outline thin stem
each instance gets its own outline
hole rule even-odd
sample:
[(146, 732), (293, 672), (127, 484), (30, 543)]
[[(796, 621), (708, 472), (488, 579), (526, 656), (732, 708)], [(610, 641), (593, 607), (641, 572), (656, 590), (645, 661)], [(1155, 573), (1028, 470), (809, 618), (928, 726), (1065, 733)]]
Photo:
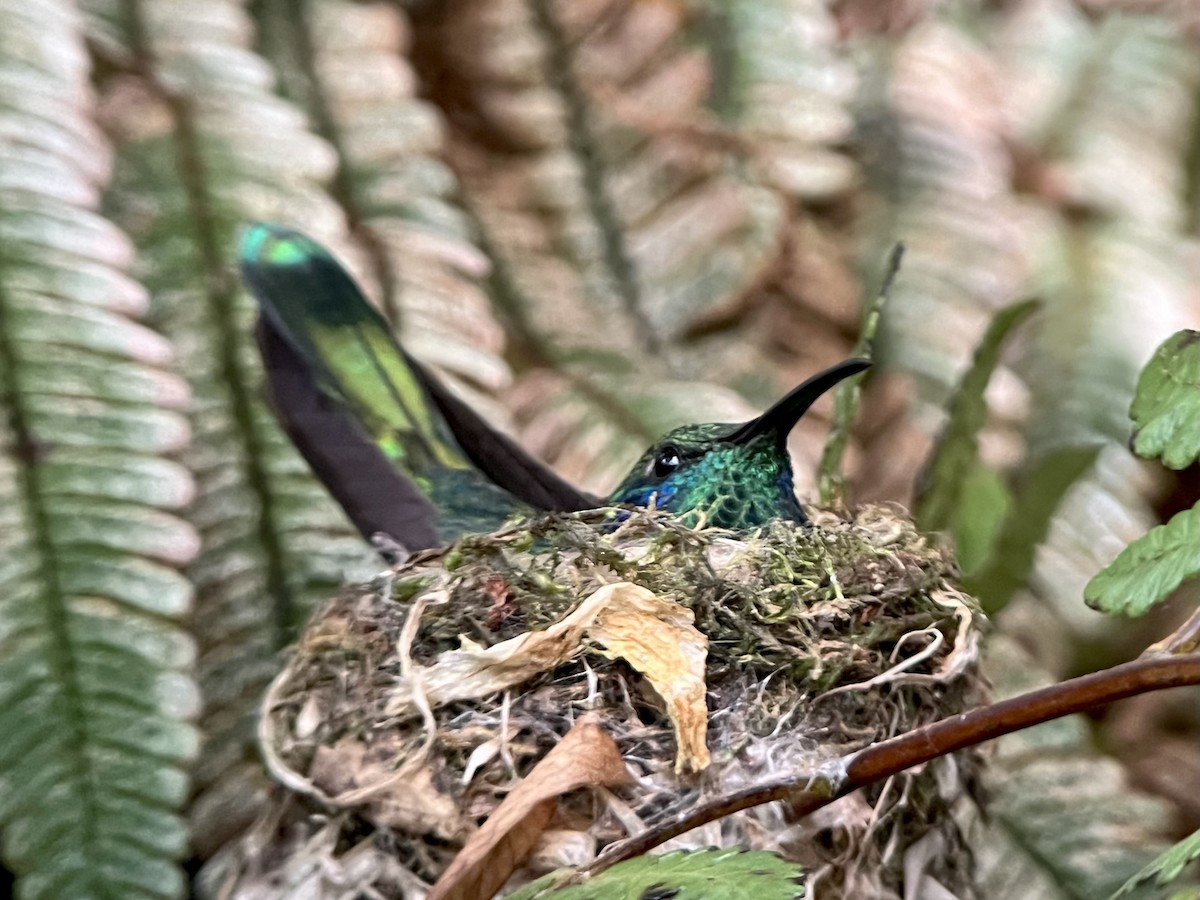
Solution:
[[(861, 394), (861, 375), (846, 380), (835, 392), (835, 408), (832, 427), (823, 451), (819, 469), (819, 493), (823, 506), (842, 500), (844, 480), (841, 470), (842, 461)], [(852, 355), (873, 360), (875, 339), (881, 314), (899, 270), (905, 249), (903, 243), (897, 243), (891, 250), (884, 279), (873, 301), (865, 312), (859, 338)]]
[(1200, 652), (1184, 656), (1143, 658), (962, 713), (873, 745), (823, 767), (821, 771), (764, 784), (715, 799), (643, 833), (609, 846), (593, 863), (578, 872), (578, 880), (589, 878), (617, 863), (643, 854), (659, 845), (697, 827), (739, 811), (773, 801), (788, 801), (795, 816), (804, 816), (856, 790), (933, 759), (1029, 727), (1151, 691), (1200, 684)]

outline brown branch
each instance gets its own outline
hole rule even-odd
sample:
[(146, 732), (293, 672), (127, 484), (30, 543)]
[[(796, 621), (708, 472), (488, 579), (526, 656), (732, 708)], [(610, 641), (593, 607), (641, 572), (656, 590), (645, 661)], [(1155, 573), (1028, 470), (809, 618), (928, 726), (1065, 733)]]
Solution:
[(1200, 684), (1200, 653), (1165, 658), (1147, 657), (959, 714), (874, 745), (831, 763), (809, 776), (767, 783), (713, 800), (647, 831), (609, 846), (593, 863), (578, 872), (578, 880), (589, 878), (617, 863), (643, 854), (655, 847), (694, 828), (739, 811), (771, 801), (788, 801), (795, 815), (804, 816), (853, 791), (930, 760), (1038, 724), (1148, 692), (1175, 687)]

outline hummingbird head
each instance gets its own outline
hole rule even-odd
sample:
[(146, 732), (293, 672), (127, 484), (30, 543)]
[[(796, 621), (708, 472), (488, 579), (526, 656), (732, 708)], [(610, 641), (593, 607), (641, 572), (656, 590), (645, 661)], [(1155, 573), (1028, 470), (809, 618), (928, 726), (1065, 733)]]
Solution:
[(706, 524), (737, 530), (756, 528), (772, 518), (785, 518), (804, 523), (807, 519), (795, 496), (790, 456), (787, 449), (787, 435), (816, 399), (839, 382), (869, 367), (870, 361), (850, 358), (810, 378), (757, 418), (743, 424), (704, 424), (685, 426), (669, 432), (645, 452), (610, 498), (611, 503), (644, 506), (654, 505), (695, 522), (702, 515)]

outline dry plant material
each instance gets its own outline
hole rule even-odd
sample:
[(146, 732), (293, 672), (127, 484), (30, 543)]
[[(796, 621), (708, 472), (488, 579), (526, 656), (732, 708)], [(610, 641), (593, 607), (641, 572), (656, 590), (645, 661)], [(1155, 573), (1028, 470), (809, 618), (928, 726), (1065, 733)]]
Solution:
[(625, 785), (631, 781), (616, 744), (598, 723), (598, 717), (589, 715), (578, 722), (500, 805), (483, 826), (474, 834), (431, 890), (427, 900), (488, 900), (527, 858), (553, 817), (559, 796), (580, 788)]
[(634, 584), (622, 583), (601, 588), (597, 593), (606, 592), (620, 598), (621, 602), (610, 604), (598, 617), (588, 635), (604, 648), (604, 655), (610, 659), (623, 659), (646, 678), (649, 685), (663, 701), (675, 731), (677, 746), (676, 773), (699, 772), (708, 767), (710, 756), (705, 742), (707, 726), (705, 671), (707, 639), (694, 628), (692, 612), (670, 600), (665, 600)]
[[(918, 533), (903, 511), (876, 506), (849, 520), (815, 509), (813, 528), (779, 522), (749, 536), (689, 528), (656, 513), (588, 513), (526, 522), (415, 557), (331, 601), (316, 617), (264, 703), (261, 730), (264, 758), (289, 799), (225, 861), (229, 897), (344, 896), (349, 889), (418, 899), (440, 878), (484, 892), (481, 871), (514, 886), (560, 866), (584, 866), (603, 848), (727, 795), (803, 772), (977, 704), (985, 696), (976, 670), (981, 617), (972, 599), (956, 590), (949, 556)], [(748, 809), (673, 839), (664, 850), (719, 846), (769, 850), (805, 866), (826, 897), (902, 897), (908, 881), (933, 879), (953, 896), (972, 896), (964, 842), (950, 809), (973, 789), (978, 758), (970, 751), (842, 799), (809, 819), (798, 819), (783, 802)], [(609, 737), (633, 781), (613, 787), (562, 794), (538, 768), (586, 710)], [(337, 841), (322, 838), (322, 876), (292, 861), (314, 841), (319, 823), (336, 823)], [(912, 849), (932, 831), (945, 852), (929, 858)], [(526, 858), (510, 876), (500, 859)]]

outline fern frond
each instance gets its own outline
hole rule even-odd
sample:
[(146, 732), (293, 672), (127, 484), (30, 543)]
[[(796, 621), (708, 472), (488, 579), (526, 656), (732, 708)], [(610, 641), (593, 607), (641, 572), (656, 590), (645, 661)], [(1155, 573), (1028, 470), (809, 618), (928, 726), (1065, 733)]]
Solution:
[[(1193, 47), (1163, 19), (1152, 16), (1115, 17), (1098, 24), (1080, 22), (1073, 12), (1061, 11), (1059, 24), (1024, 34), (1026, 44), (1017, 59), (1055, 62), (1070, 89), (1054, 103), (1019, 110), (1029, 140), (1037, 142), (1073, 212), (1069, 217), (1051, 208), (1028, 220), (1039, 251), (1033, 291), (1047, 297), (1043, 324), (1020, 373), (1034, 389), (1028, 455), (1034, 461), (1068, 442), (1097, 442), (1104, 448), (1096, 469), (1067, 496), (1049, 531), (1047, 552), (1033, 574), (1034, 587), (1043, 597), (1061, 599), (1060, 608), (1076, 610), (1086, 582), (1122, 548), (1152, 525), (1155, 518), (1149, 502), (1154, 480), (1128, 451), (1128, 411), (1139, 370), (1163, 337), (1191, 321), (1193, 305), (1189, 238), (1180, 231), (1188, 215), (1185, 204), (1186, 152), (1191, 137), (1184, 110), (1193, 105), (1200, 69)], [(1161, 112), (1148, 121), (1139, 111), (1149, 107)]]
[(182, 457), (200, 487), (188, 514), (204, 540), (200, 556), (187, 572), (198, 592), (194, 631), (201, 647), (198, 668), (205, 704), (201, 725), (206, 740), (195, 776), (199, 793), (192, 813), (196, 850), (203, 856), (251, 817), (264, 782), (252, 747), (253, 710), (276, 665), (276, 656), (316, 600), (325, 598), (353, 567), (362, 567), (371, 556), (284, 437), (263, 404), (260, 363), (251, 339), (254, 308), (236, 282), (232, 256), (237, 229), (251, 218), (295, 221), (325, 240), (339, 235), (342, 214), (319, 185), (334, 170), (335, 158), (327, 144), (307, 130), (303, 114), (274, 95), (272, 69), (250, 49), (254, 27), (239, 2), (180, 4), (162, 0), (129, 0), (116, 9), (89, 3), (94, 41), (107, 48), (118, 75), (109, 80), (102, 107), (118, 141), (118, 180), (108, 202), (134, 235), (143, 260), (143, 278), (155, 297), (154, 317), (179, 350), (180, 368), (191, 384), (193, 445)]
[[(998, 900), (1070, 900), (1107, 896), (1168, 847), (1169, 806), (1163, 799), (1134, 788), (1120, 763), (1097, 752), (1085, 721), (1077, 716), (1051, 722), (999, 739), (994, 759), (983, 776), (989, 796), (989, 821), (980, 829), (974, 842), (980, 862), (979, 884), (986, 887), (984, 896)], [(987, 667), (1001, 698), (1049, 683), (1052, 679), (1014, 641), (1002, 636), (991, 644)]]
[(186, 850), (186, 831), (178, 811), (188, 791), (185, 770), (196, 752), (194, 646), (179, 625), (191, 609), (192, 587), (174, 568), (192, 561), (200, 543), (194, 530), (174, 513), (192, 499), (193, 483), (185, 469), (166, 458), (187, 443), (186, 385), (168, 371), (173, 351), (164, 339), (137, 321), (146, 311), (145, 292), (128, 274), (133, 249), (123, 234), (95, 212), (109, 172), (110, 150), (89, 119), (88, 66), (81, 19), (69, 2), (0, 2), (0, 363), (0, 735), (0, 818), (5, 863), (17, 873), (23, 897), (180, 897), (185, 883), (175, 862)]
[(1027, 249), (1018, 226), (1018, 206), (1011, 192), (1012, 161), (1005, 141), (1005, 123), (1000, 109), (1001, 83), (995, 62), (959, 28), (933, 20), (905, 34), (890, 54), (876, 58), (877, 72), (868, 74), (860, 116), (867, 144), (866, 179), (878, 203), (866, 227), (868, 259), (873, 264), (895, 240), (903, 240), (907, 251), (884, 324), (885, 360), (917, 378), (918, 415), (928, 415), (928, 405), (941, 406), (995, 311), (1018, 300)]

